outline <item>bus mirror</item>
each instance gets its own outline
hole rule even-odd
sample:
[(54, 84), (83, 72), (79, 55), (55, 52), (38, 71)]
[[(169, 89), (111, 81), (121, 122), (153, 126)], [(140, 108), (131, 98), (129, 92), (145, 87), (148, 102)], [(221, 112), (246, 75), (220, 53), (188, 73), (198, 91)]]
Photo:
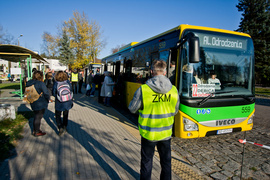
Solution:
[(199, 38), (194, 36), (189, 38), (188, 37), (189, 49), (189, 62), (192, 63), (198, 63), (200, 60), (200, 51)]

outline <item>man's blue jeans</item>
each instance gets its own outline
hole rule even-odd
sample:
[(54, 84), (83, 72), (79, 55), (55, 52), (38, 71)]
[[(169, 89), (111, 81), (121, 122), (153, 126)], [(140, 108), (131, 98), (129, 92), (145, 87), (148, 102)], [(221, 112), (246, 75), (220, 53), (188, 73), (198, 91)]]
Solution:
[(95, 91), (96, 84), (92, 83), (92, 88), (90, 94), (90, 95), (94, 95)]
[(152, 167), (155, 148), (156, 145), (159, 153), (160, 158), (161, 170), (160, 179), (163, 180), (171, 180), (171, 139), (162, 141), (153, 142), (141, 137), (141, 162), (140, 179), (143, 180), (151, 180)]

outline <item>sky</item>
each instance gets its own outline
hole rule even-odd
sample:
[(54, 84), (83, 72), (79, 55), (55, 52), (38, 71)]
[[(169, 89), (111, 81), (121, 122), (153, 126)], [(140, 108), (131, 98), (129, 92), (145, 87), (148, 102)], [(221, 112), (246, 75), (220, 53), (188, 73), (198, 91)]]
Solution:
[[(11, 34), (16, 42), (19, 40), (20, 46), (42, 53), (42, 36), (44, 32), (48, 32), (52, 35), (57, 35), (59, 25), (73, 17), (73, 12), (77, 11), (82, 14), (84, 12), (88, 17), (90, 21), (94, 20), (101, 26), (102, 38), (106, 44), (97, 57), (101, 59), (111, 54), (113, 48), (123, 44), (127, 44), (131, 42), (139, 42), (183, 24), (187, 24), (217, 28), (229, 30), (236, 30), (240, 24), (241, 14), (236, 7), (238, 0), (131, 0), (41, 0), (0, 0), (0, 24), (3, 28), (5, 33)], [(22, 34), (22, 37), (18, 37)]]

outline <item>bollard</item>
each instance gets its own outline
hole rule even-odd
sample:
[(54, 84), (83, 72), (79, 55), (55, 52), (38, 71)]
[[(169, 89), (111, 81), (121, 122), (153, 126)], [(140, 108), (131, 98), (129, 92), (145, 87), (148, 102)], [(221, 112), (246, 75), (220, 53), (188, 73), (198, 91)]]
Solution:
[(15, 107), (13, 105), (7, 104), (0, 104), (0, 120), (3, 120), (7, 118), (15, 119), (16, 117), (15, 111)]

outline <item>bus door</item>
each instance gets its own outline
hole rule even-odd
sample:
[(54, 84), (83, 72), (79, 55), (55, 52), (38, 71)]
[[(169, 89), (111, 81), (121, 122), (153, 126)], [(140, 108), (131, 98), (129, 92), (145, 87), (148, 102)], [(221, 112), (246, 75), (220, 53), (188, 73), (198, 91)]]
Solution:
[(116, 82), (120, 74), (120, 69), (121, 61), (117, 61), (115, 64), (115, 77), (114, 81)]
[(167, 64), (167, 71), (166, 75), (170, 80), (173, 85), (175, 84), (176, 68), (175, 70), (176, 65), (177, 51), (176, 51), (169, 49), (170, 50), (165, 50), (160, 52), (159, 55), (159, 59), (165, 61)]
[(116, 92), (112, 95), (115, 97), (115, 101), (117, 101), (119, 103), (124, 102), (124, 97), (125, 99), (124, 94), (126, 94), (122, 92), (125, 92), (124, 89), (125, 88), (123, 78), (123, 74), (121, 74), (121, 61), (118, 61), (114, 64), (116, 64), (115, 69), (114, 83), (115, 81), (116, 83), (114, 87), (114, 92)]
[(176, 67), (178, 67), (177, 54), (178, 52), (176, 48), (172, 49), (170, 51), (168, 66), (168, 77), (174, 86), (175, 84), (176, 86), (176, 80), (177, 78), (176, 79), (177, 75), (176, 77), (177, 71), (176, 73), (177, 69)]
[(124, 77), (125, 81), (131, 81), (132, 67), (132, 61), (131, 60), (127, 60), (125, 63), (125, 70)]

